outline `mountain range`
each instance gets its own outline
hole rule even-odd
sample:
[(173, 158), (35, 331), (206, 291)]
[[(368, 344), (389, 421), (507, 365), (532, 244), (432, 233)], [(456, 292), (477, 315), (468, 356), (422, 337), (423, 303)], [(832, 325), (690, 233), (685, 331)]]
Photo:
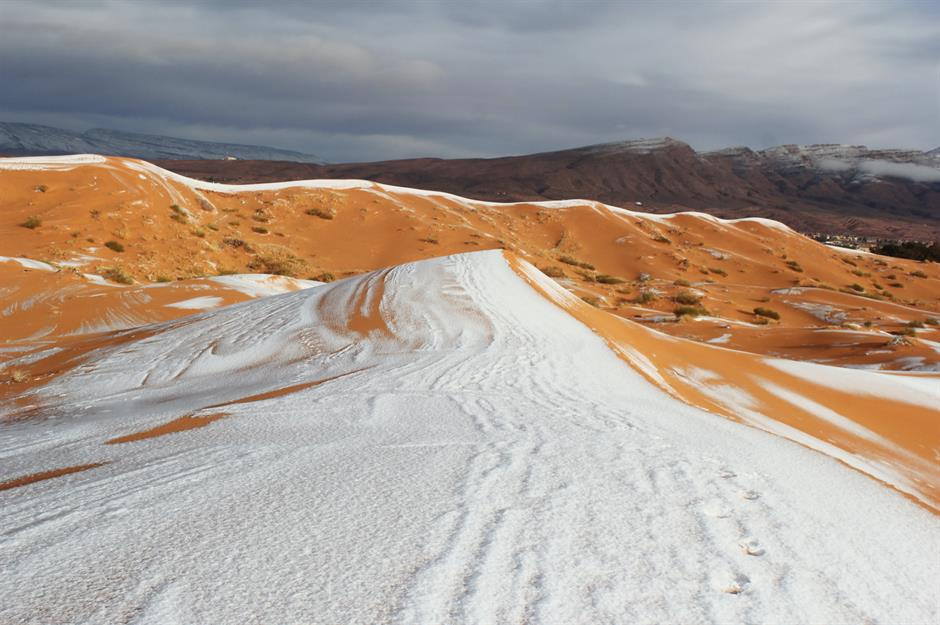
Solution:
[(893, 239), (933, 240), (940, 237), (940, 151), (876, 150), (858, 146), (836, 145), (781, 146), (760, 151), (742, 147), (700, 153), (679, 140), (664, 138), (611, 143), (528, 155), (481, 159), (448, 159), (426, 158), (375, 162), (321, 165), (277, 162), (160, 161), (160, 166), (194, 178), (227, 183), (251, 183), (320, 178), (359, 178), (389, 184), (442, 191), (482, 200), (508, 202), (585, 198), (662, 214), (690, 208), (727, 218), (758, 216), (779, 220), (802, 232)]
[(260, 160), (285, 160), (306, 163), (316, 163), (321, 161), (314, 155), (271, 147), (201, 141), (105, 129), (92, 129), (81, 133), (43, 125), (4, 122), (0, 122), (0, 154), (15, 156), (89, 153), (136, 157), (146, 159), (205, 159), (214, 160), (230, 158)]

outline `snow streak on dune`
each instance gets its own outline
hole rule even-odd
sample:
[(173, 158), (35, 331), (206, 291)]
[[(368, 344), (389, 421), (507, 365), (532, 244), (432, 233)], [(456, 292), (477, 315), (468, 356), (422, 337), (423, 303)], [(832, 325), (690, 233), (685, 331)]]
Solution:
[(22, 476), (60, 469), (69, 473), (0, 490), (0, 553), (5, 569), (0, 581), (0, 621), (116, 623), (450, 623), (937, 622), (940, 533), (935, 515), (866, 476), (818, 452), (679, 402), (628, 366), (599, 335), (544, 295), (555, 283), (530, 272), (532, 289), (497, 250), (411, 263), (306, 290), (243, 303), (148, 327), (138, 339), (100, 348), (78, 367), (41, 387), (38, 398), (48, 419), (11, 424), (0, 431), (3, 475)]

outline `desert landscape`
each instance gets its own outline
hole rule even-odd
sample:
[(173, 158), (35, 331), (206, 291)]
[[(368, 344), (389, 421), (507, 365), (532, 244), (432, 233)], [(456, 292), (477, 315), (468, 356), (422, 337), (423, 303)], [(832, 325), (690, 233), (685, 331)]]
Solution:
[[(0, 159), (3, 347), (0, 360), (4, 558), (11, 568), (3, 583), (6, 621), (121, 622), (135, 613), (155, 622), (229, 621), (250, 610), (257, 622), (303, 616), (364, 622), (495, 622), (629, 618), (674, 622), (760, 620), (922, 619), (937, 608), (926, 589), (939, 571), (934, 549), (940, 503), (940, 271), (937, 265), (829, 247), (764, 218), (725, 220), (693, 211), (658, 216), (586, 200), (498, 203), (351, 179), (229, 185), (190, 179), (136, 159), (83, 155)], [(634, 583), (683, 585), (676, 602)], [(849, 579), (828, 576), (834, 565), (854, 572)]]
[(940, 150), (937, 3), (888, 1), (728, 2), (551, 0), (326, 2), (69, 1), (0, 1), (0, 548), (0, 625), (937, 625), (940, 621)]

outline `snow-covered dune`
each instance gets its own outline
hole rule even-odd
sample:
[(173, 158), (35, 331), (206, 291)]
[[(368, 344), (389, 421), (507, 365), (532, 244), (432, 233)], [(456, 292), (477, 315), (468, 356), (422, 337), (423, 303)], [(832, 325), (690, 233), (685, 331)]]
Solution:
[(8, 424), (0, 431), (0, 467), (5, 477), (68, 470), (73, 472), (23, 485), (0, 484), (1, 623), (633, 623), (826, 622), (934, 623), (939, 619), (940, 523), (926, 508), (823, 453), (688, 405), (664, 392), (614, 352), (603, 336), (543, 295), (554, 285), (538, 273), (521, 276), (498, 250), (404, 264), (311, 289), (255, 300), (152, 326), (85, 355), (83, 362), (38, 388), (31, 400), (48, 418)]

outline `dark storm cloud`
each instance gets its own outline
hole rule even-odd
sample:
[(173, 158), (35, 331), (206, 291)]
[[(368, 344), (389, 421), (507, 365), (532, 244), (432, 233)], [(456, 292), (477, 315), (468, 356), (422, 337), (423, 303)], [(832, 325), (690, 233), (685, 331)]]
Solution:
[(228, 141), (265, 143), (317, 153), (331, 160), (365, 160), (424, 155), (452, 156), (521, 153), (627, 138), (672, 135), (702, 149), (744, 144), (758, 147), (781, 142), (849, 142), (883, 146), (930, 148), (940, 144), (937, 83), (940, 18), (933, 4), (886, 2), (727, 3), (523, 2), (298, 2), (164, 1), (39, 3), (10, 0), (0, 3), (0, 119), (46, 123), (80, 129), (94, 125)]

